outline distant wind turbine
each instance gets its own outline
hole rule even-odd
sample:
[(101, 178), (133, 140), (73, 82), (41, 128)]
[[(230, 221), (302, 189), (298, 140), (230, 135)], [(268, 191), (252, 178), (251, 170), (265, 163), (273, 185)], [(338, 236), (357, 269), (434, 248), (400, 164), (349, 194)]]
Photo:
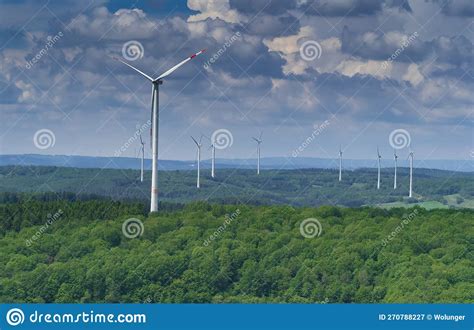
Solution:
[(140, 181), (143, 182), (144, 178), (144, 147), (145, 143), (143, 142), (141, 134), (140, 134), (139, 138), (140, 136), (141, 152), (141, 168)]
[(409, 181), (409, 198), (412, 198), (412, 194), (413, 172), (413, 164), (414, 154), (410, 147), (409, 158), (410, 164)]
[(193, 140), (197, 147), (197, 188), (200, 188), (200, 165), (201, 157), (202, 135), (201, 137), (199, 141), (199, 142), (191, 136), (192, 140)]
[(211, 177), (214, 178), (215, 176), (215, 142), (212, 142), (211, 146), (212, 150), (212, 154), (211, 167)]
[(152, 83), (152, 94), (151, 98), (152, 102), (152, 125), (151, 129), (152, 141), (152, 170), (151, 191), (150, 212), (158, 211), (158, 145), (159, 113), (159, 85), (163, 84), (163, 79), (171, 74), (180, 67), (192, 59), (204, 52), (204, 49), (187, 58), (163, 73), (156, 78), (153, 78), (126, 62), (116, 57), (112, 57), (116, 60), (126, 65), (147, 79)]
[(257, 175), (261, 174), (260, 173), (260, 145), (262, 142), (262, 133), (261, 131), (259, 138), (252, 137), (257, 143)]
[(397, 163), (398, 155), (396, 153), (396, 149), (394, 149), (394, 189), (397, 189)]
[(339, 154), (339, 183), (342, 179), (342, 156), (343, 154), (341, 146), (340, 145)]
[(379, 148), (377, 147), (378, 164), (378, 168), (377, 185), (377, 189), (380, 189), (380, 179), (381, 163), (381, 156), (379, 152)]

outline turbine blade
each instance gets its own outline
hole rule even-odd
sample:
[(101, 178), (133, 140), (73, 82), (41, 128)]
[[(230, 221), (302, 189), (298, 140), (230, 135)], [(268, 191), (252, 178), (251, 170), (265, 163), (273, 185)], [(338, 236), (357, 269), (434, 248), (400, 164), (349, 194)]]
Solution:
[(142, 75), (150, 81), (153, 82), (153, 79), (149, 76), (140, 70), (136, 68), (128, 63), (122, 60), (121, 59), (114, 56), (112, 58), (117, 61), (121, 62)]
[(160, 80), (160, 79), (164, 78), (169, 75), (183, 65), (192, 59), (204, 52), (205, 51), (204, 49), (192, 55), (176, 65), (166, 71), (155, 79), (154, 81)]
[(191, 137), (195, 144), (199, 147), (199, 143), (195, 140), (193, 136), (191, 136)]

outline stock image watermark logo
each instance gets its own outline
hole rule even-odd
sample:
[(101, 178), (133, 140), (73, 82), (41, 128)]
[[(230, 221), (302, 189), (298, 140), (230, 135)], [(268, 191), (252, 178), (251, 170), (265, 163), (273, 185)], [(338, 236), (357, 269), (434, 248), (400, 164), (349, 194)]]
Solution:
[(233, 136), (231, 132), (229, 130), (225, 129), (219, 129), (215, 131), (214, 131), (211, 137), (211, 140), (214, 145), (216, 149), (225, 149), (232, 146), (233, 142)]
[(143, 46), (140, 42), (135, 40), (131, 40), (123, 44), (122, 49), (122, 55), (126, 60), (133, 61), (140, 59), (144, 56), (144, 50)]
[(306, 238), (311, 238), (318, 237), (321, 235), (322, 231), (322, 226), (318, 219), (314, 218), (307, 218), (301, 222), (300, 227), (299, 229), (302, 236)]
[(32, 68), (43, 56), (47, 54), (49, 50), (53, 48), (53, 46), (65, 35), (61, 32), (58, 32), (56, 35), (47, 37), (47, 41), (43, 47), (39, 50), (31, 60), (27, 61), (26, 68), (28, 70)]
[(302, 59), (306, 61), (312, 61), (321, 57), (322, 53), (322, 48), (320, 44), (317, 41), (313, 40), (306, 40), (308, 41), (303, 42), (299, 49), (299, 52)]
[(54, 132), (48, 129), (41, 129), (37, 131), (36, 131), (33, 138), (33, 141), (36, 148), (43, 150), (54, 147), (56, 139)]
[(125, 237), (130, 238), (136, 238), (144, 234), (144, 226), (141, 220), (136, 218), (130, 218), (126, 220), (125, 220), (122, 225), (122, 231)]
[(149, 119), (145, 124), (139, 125), (137, 125), (137, 129), (134, 133), (119, 149), (114, 152), (114, 156), (116, 157), (120, 157), (134, 142), (138, 141), (140, 135), (147, 129), (151, 127), (151, 122)]
[(12, 326), (16, 326), (21, 324), (24, 322), (25, 318), (24, 314), (22, 310), (18, 308), (13, 308), (9, 310), (6, 315), (6, 320), (8, 324)]
[(382, 239), (382, 247), (383, 247), (387, 246), (389, 242), (393, 240), (403, 229), (413, 221), (418, 214), (418, 210), (415, 209), (414, 211), (409, 214), (405, 214), (402, 218), (402, 220), (398, 226), (390, 233), (385, 237), (387, 238)]
[(49, 213), (47, 216), (47, 219), (44, 225), (42, 225), (39, 229), (31, 238), (26, 240), (26, 246), (29, 247), (41, 237), (51, 225), (63, 215), (63, 213), (62, 209), (59, 209), (58, 211), (53, 214)]
[(223, 224), (217, 228), (217, 230), (212, 233), (209, 237), (209, 238), (204, 241), (203, 245), (207, 247), (210, 243), (218, 238), (226, 229), (233, 221), (235, 221), (240, 214), (240, 209), (236, 209), (235, 212), (234, 212), (230, 214), (226, 214), (225, 217)]
[(292, 157), (295, 158), (302, 152), (314, 141), (316, 137), (322, 133), (330, 124), (329, 120), (325, 120), (321, 125), (314, 124), (313, 126), (313, 130), (312, 134), (305, 139), (301, 144), (301, 145), (296, 148), (292, 153)]
[(403, 129), (395, 129), (390, 133), (389, 138), (389, 142), (392, 148), (397, 149), (402, 149), (410, 146), (411, 141), (411, 137), (409, 132), (407, 130)]
[(239, 32), (234, 33), (231, 37), (227, 37), (225, 38), (226, 40), (224, 44), (215, 52), (211, 55), (209, 60), (206, 61), (203, 66), (205, 70), (206, 69), (207, 69), (219, 59), (227, 50), (227, 49), (231, 47), (233, 43), (241, 38), (241, 33)]
[(415, 41), (418, 37), (418, 32), (415, 32), (409, 36), (405, 39), (403, 41), (400, 45), (400, 47), (395, 50), (388, 59), (383, 62), (382, 65), (382, 69), (384, 70), (388, 68), (389, 64), (395, 60), (406, 48), (408, 48), (411, 43)]

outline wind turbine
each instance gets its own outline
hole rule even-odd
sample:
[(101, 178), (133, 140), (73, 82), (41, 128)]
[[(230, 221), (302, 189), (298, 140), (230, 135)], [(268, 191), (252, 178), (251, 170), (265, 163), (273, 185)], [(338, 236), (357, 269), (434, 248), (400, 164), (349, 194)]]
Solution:
[(211, 146), (210, 146), (212, 149), (211, 169), (211, 177), (214, 178), (215, 178), (215, 141), (211, 141)]
[(412, 192), (413, 174), (413, 162), (414, 154), (411, 148), (410, 147), (409, 158), (410, 163), (409, 180), (409, 198), (412, 198)]
[(145, 144), (142, 139), (141, 132), (139, 136), (140, 137), (141, 151), (141, 170), (140, 181), (143, 182), (144, 178), (144, 146)]
[(193, 140), (197, 147), (197, 184), (197, 188), (200, 188), (200, 165), (201, 157), (202, 135), (199, 141), (198, 143), (191, 135), (192, 140)]
[(398, 155), (396, 153), (396, 149), (394, 149), (394, 189), (397, 189), (397, 163)]
[(339, 183), (342, 179), (342, 156), (343, 154), (341, 146), (340, 145), (339, 156)]
[(202, 50), (187, 58), (163, 73), (156, 78), (153, 78), (126, 62), (116, 57), (112, 57), (116, 60), (126, 65), (147, 79), (152, 83), (152, 93), (151, 97), (152, 105), (152, 125), (151, 129), (152, 143), (152, 169), (151, 192), (150, 212), (158, 211), (158, 145), (159, 113), (159, 85), (163, 84), (163, 79), (171, 74), (180, 67), (206, 50)]
[(380, 189), (380, 179), (381, 163), (381, 156), (379, 152), (379, 148), (377, 147), (378, 164), (378, 170), (377, 185), (377, 189)]
[(259, 138), (252, 137), (257, 143), (257, 175), (261, 174), (260, 173), (260, 145), (262, 142), (262, 133), (261, 131)]

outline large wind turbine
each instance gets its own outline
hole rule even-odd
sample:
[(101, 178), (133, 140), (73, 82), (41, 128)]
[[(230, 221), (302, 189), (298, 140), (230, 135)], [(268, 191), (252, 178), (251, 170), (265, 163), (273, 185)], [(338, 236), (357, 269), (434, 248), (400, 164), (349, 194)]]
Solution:
[(340, 145), (339, 154), (339, 181), (343, 180), (342, 179), (342, 156), (343, 154), (341, 146)]
[(261, 174), (260, 173), (260, 145), (262, 142), (262, 133), (261, 131), (259, 138), (252, 137), (257, 143), (257, 175)]
[(141, 168), (140, 181), (143, 182), (144, 178), (144, 147), (145, 143), (143, 142), (141, 134), (140, 134), (139, 138), (140, 136), (141, 152)]
[(409, 178), (409, 198), (413, 197), (412, 196), (412, 192), (413, 174), (413, 162), (414, 154), (410, 147), (409, 158), (410, 163)]
[(379, 152), (379, 148), (377, 147), (378, 164), (378, 168), (377, 185), (377, 189), (380, 189), (380, 179), (381, 163), (381, 156)]
[(394, 189), (398, 188), (397, 187), (397, 163), (398, 155), (396, 153), (396, 149), (394, 149)]
[(159, 85), (163, 84), (163, 79), (171, 74), (180, 67), (192, 59), (204, 52), (204, 49), (187, 58), (163, 73), (156, 78), (153, 78), (126, 62), (118, 58), (114, 57), (114, 59), (126, 65), (147, 79), (152, 83), (152, 128), (151, 126), (152, 134), (152, 169), (151, 192), (150, 212), (158, 211), (158, 145), (159, 113)]
[(193, 140), (197, 147), (197, 184), (197, 188), (200, 188), (200, 165), (201, 157), (202, 135), (201, 137), (199, 141), (199, 142), (191, 136), (192, 140)]

